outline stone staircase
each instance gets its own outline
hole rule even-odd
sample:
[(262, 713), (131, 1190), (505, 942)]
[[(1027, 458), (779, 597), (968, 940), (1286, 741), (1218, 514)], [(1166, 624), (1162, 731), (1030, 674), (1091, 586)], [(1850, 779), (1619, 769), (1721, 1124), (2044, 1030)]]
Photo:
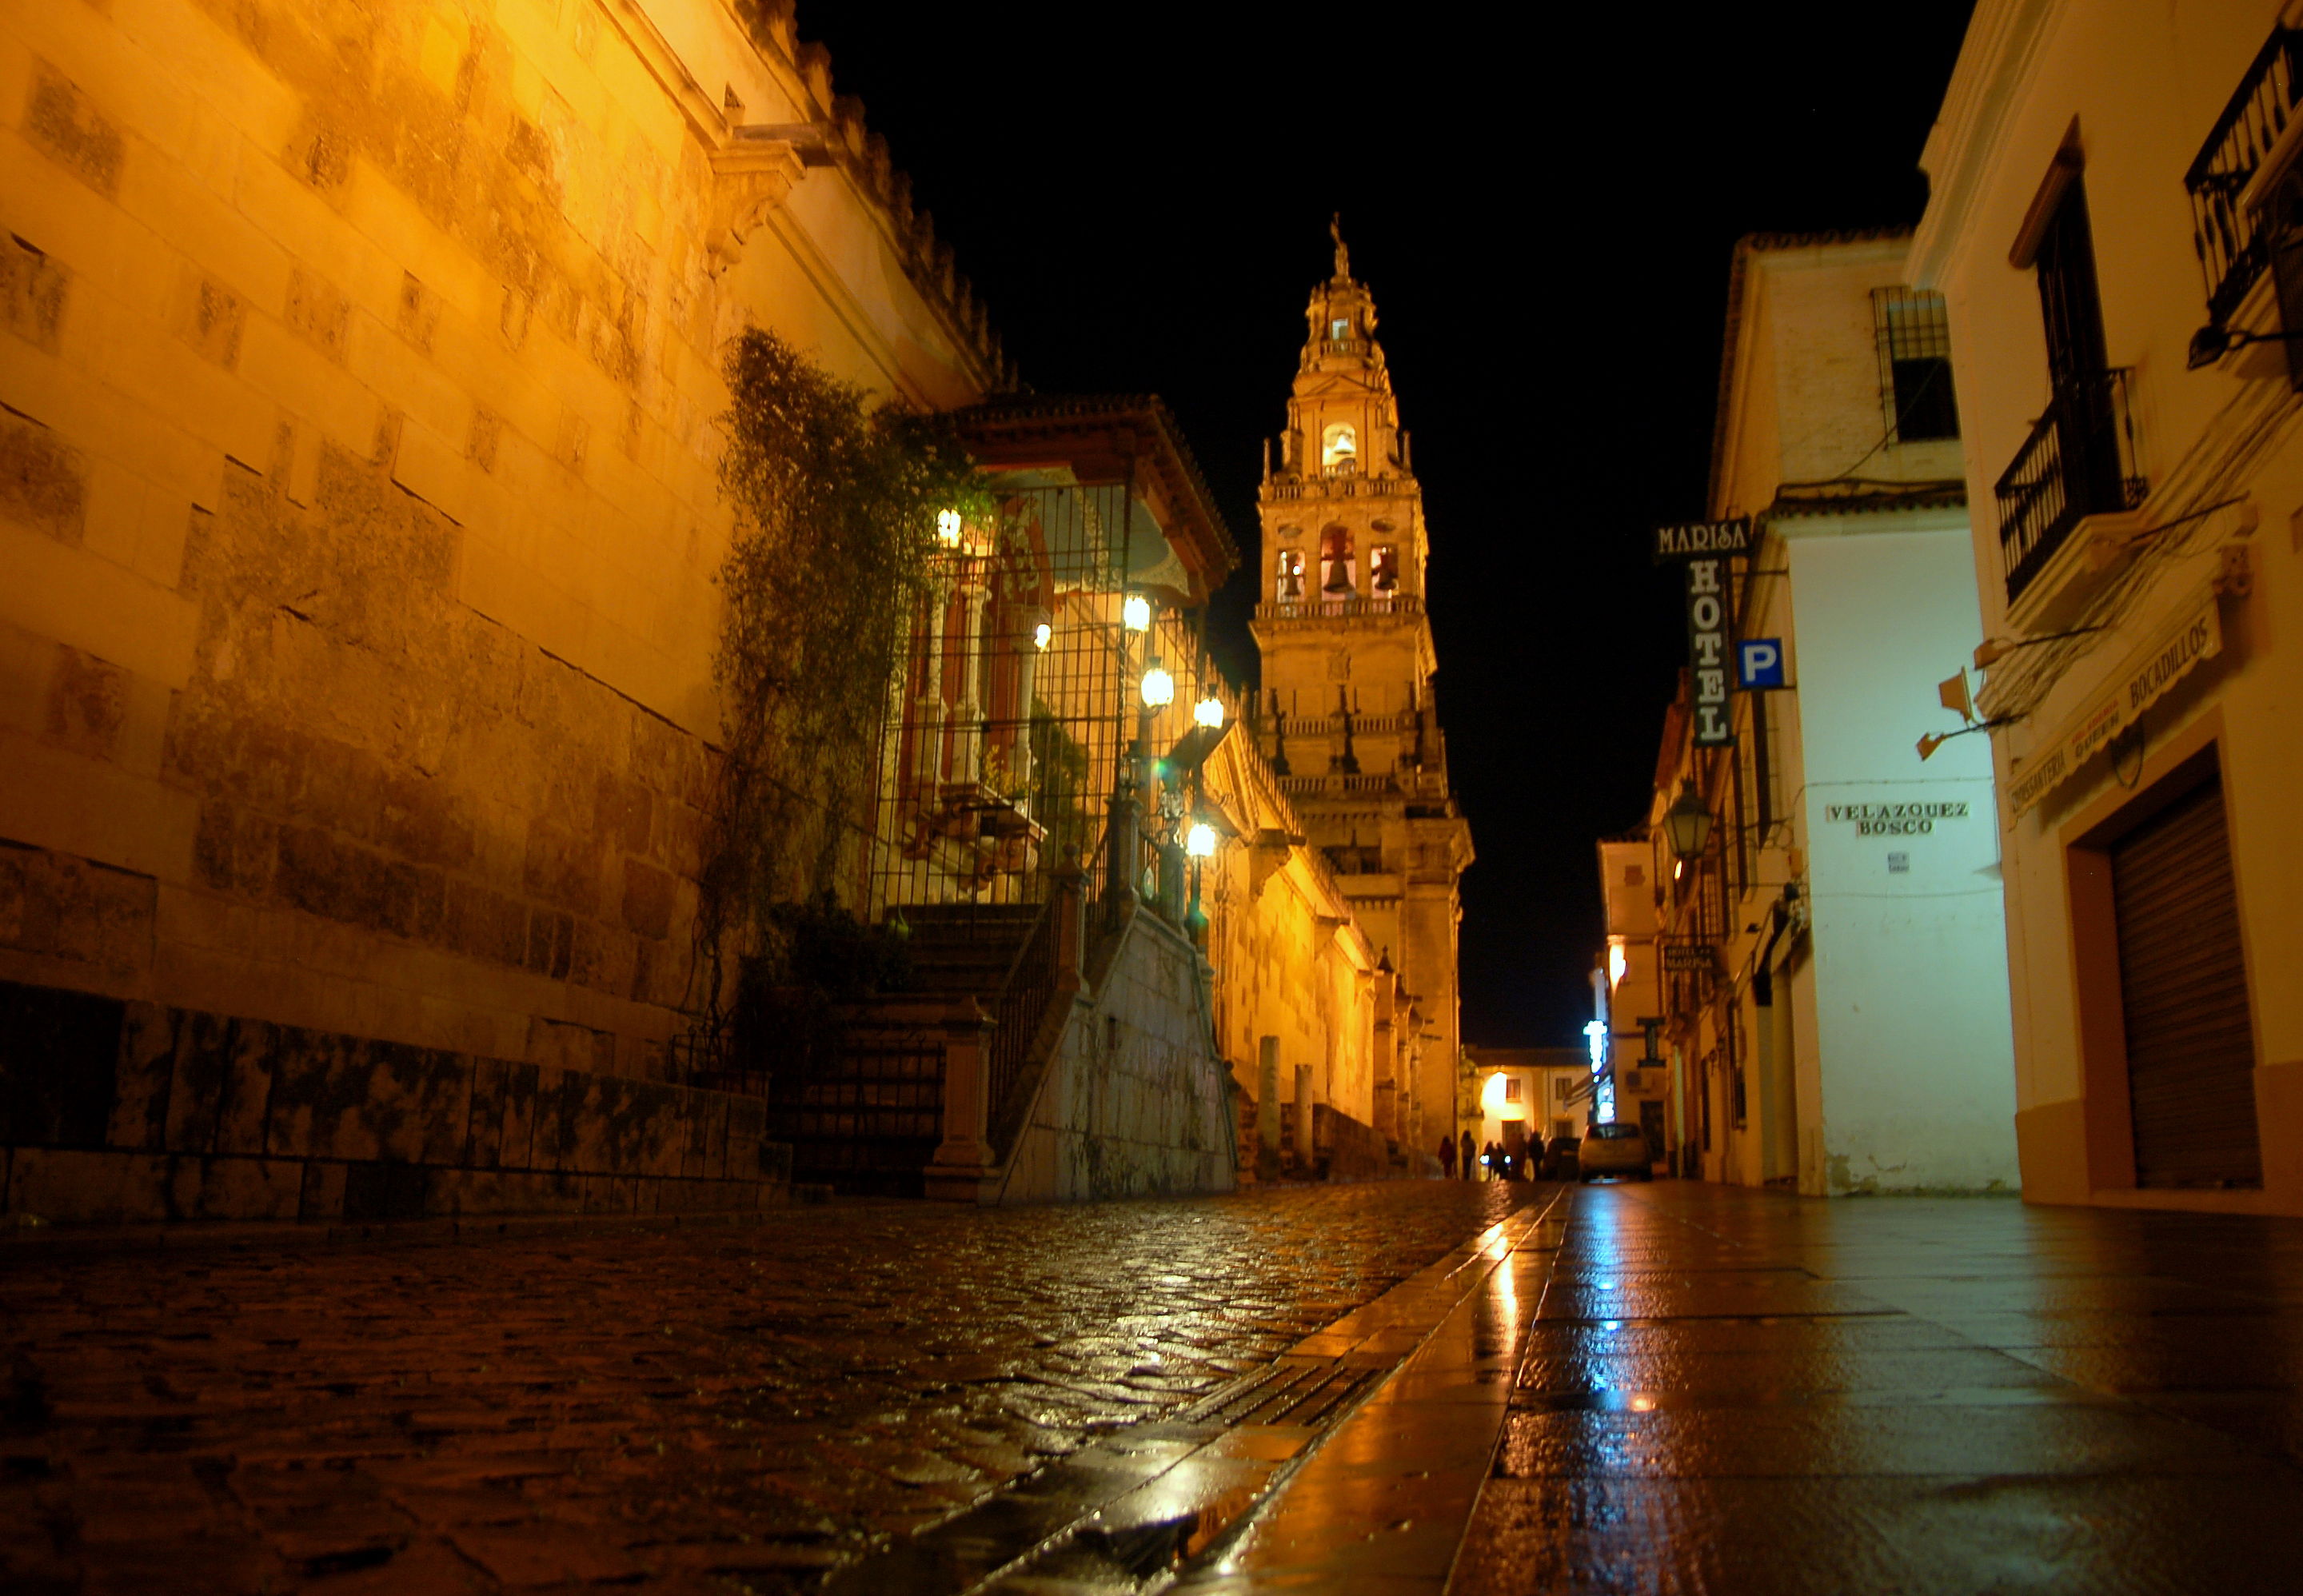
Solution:
[(794, 1180), (828, 1186), (839, 1194), (921, 1197), (924, 1170), (942, 1138), (946, 1030), (956, 1006), (970, 999), (989, 1013), (1041, 913), (1041, 906), (936, 905), (907, 907), (913, 976), (909, 988), (848, 1010), (845, 1044), (833, 1058), (816, 1060), (812, 1068), (776, 1074), (768, 1085), (770, 1134), (792, 1146)]

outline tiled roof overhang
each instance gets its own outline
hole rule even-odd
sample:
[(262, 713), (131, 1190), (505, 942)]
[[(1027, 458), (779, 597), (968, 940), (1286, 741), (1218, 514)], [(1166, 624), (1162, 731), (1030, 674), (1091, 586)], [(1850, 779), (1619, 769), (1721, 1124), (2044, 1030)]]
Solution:
[(1131, 480), (1194, 578), (1194, 603), (1203, 602), (1239, 564), (1240, 553), (1175, 419), (1159, 397), (1149, 395), (1060, 395), (1025, 394), (955, 410), (948, 417), (982, 466), (991, 469), (1067, 469), (1084, 486)]

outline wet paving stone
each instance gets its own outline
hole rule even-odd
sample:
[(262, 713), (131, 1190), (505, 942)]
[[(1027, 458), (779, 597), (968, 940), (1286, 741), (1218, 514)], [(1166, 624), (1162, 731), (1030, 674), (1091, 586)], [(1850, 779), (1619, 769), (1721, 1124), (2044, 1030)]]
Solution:
[(1575, 1194), (1540, 1311), (1530, 1324), (1491, 1466), (1452, 1569), (1413, 1588), (1485, 1596), (1537, 1592), (1699, 1593), (2296, 1592), (2303, 1580), (2303, 1222), (2029, 1207), (2008, 1201), (1801, 1201), (1774, 1193), (1675, 1184)]
[(1091, 1468), (1114, 1431), (1172, 1416), (1389, 1289), (1529, 1199), (1528, 1187), (1404, 1182), (992, 1213), (895, 1203), (795, 1210), (758, 1226), (563, 1232), (488, 1238), (79, 1252), (16, 1246), (0, 1259), (0, 1585), (9, 1592), (475, 1591), (603, 1588), (709, 1592), (806, 1590), (867, 1550), (946, 1517), (1058, 1457)]

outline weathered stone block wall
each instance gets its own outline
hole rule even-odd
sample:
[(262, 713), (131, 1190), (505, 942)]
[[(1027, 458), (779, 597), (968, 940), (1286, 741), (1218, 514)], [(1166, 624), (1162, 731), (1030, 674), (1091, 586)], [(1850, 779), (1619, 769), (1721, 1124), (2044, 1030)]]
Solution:
[[(712, 0), (141, 0), (131, 5), (14, 5), (0, 14), (0, 979), (468, 1057), (659, 1080), (691, 975), (696, 880), (711, 784), (717, 569), (733, 525), (714, 479), (724, 342), (749, 323), (778, 328), (841, 376), (928, 407), (977, 399), (996, 366), (979, 310), (957, 285), (853, 108), (835, 112), (821, 53), (802, 71), (787, 15)], [(763, 165), (744, 122), (819, 124), (825, 155)]]
[(0, 1208), (51, 1220), (358, 1220), (544, 1212), (645, 1213), (750, 1209), (786, 1200), (789, 1150), (764, 1137), (764, 1104), (752, 1099), (83, 993), (0, 982)]
[(1215, 1050), (1200, 957), (1188, 942), (1151, 913), (1140, 911), (1129, 923), (1095, 992), (1078, 999), (1010, 1158), (997, 1201), (1014, 1203), (1231, 1190), (1236, 1176), (1235, 1133), (1227, 1067)]

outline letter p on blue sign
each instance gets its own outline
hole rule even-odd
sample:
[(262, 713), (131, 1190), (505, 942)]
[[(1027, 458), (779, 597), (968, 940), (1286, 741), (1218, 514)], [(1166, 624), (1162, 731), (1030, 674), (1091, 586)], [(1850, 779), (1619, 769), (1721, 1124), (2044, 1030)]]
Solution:
[(1784, 660), (1780, 638), (1756, 638), (1742, 641), (1738, 647), (1739, 686), (1746, 689), (1780, 688), (1784, 686)]

